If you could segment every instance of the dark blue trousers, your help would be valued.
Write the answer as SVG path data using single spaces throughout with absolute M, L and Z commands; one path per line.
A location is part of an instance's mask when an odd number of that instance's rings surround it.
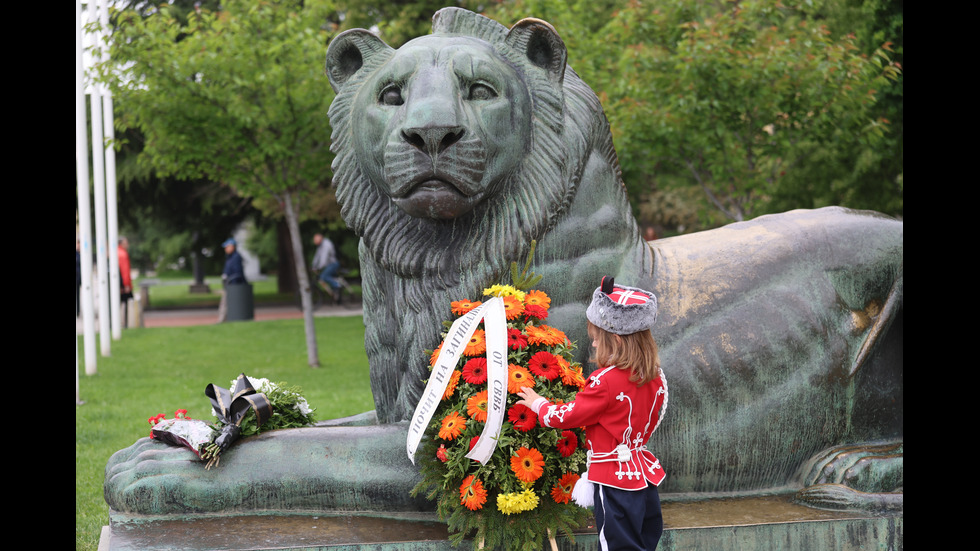
M 629 491 L 595 484 L 594 512 L 599 539 L 599 543 L 601 551 L 655 551 L 663 532 L 663 520 L 658 490 L 656 486 L 650 484 L 645 490 Z

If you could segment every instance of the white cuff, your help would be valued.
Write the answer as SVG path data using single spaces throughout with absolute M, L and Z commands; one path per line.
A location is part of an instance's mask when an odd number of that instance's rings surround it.
M 547 399 L 543 397 L 539 397 L 539 398 L 535 400 L 532 404 L 530 409 L 537 415 L 539 411 L 542 406 L 549 403 Z

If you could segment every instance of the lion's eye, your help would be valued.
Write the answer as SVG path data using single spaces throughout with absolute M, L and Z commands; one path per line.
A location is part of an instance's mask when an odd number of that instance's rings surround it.
M 476 83 L 470 86 L 468 99 L 473 100 L 487 100 L 496 98 L 497 94 L 495 90 L 486 84 Z
M 400 87 L 392 86 L 383 90 L 379 99 L 382 104 L 395 106 L 401 105 L 405 102 L 402 97 Z

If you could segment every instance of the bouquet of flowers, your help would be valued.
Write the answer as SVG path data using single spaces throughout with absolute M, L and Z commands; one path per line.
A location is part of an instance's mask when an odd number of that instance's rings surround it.
M 162 413 L 148 419 L 152 427 L 151 437 L 173 445 L 188 447 L 204 461 L 207 469 L 217 465 L 221 454 L 237 440 L 269 430 L 307 426 L 315 422 L 312 409 L 297 387 L 288 387 L 283 383 L 274 383 L 265 378 L 252 378 L 241 374 L 237 379 L 233 380 L 227 389 L 211 384 L 204 391 L 212 403 L 212 413 L 216 419 L 213 423 L 190 419 L 186 410 L 176 410 L 174 419 L 167 420 Z
M 423 480 L 413 489 L 413 496 L 425 492 L 428 498 L 436 500 L 440 517 L 448 523 L 453 544 L 458 545 L 466 535 L 475 535 L 474 548 L 541 549 L 545 539 L 552 539 L 560 531 L 571 537 L 571 530 L 582 525 L 586 510 L 570 502 L 572 490 L 586 464 L 584 429 L 562 430 L 539 427 L 536 416 L 527 406 L 517 404 L 519 389 L 529 386 L 554 403 L 570 402 L 585 383 L 582 366 L 571 360 L 574 347 L 563 332 L 546 324 L 551 299 L 543 292 L 510 285 L 494 285 L 484 290 L 484 297 L 502 297 L 506 316 L 507 362 L 506 414 L 492 456 L 483 464 L 468 457 L 487 421 L 488 400 L 485 328 L 482 320 L 463 350 L 425 433 L 432 436 L 420 443 L 417 456 Z M 482 302 L 463 299 L 450 303 L 454 316 L 464 316 Z M 430 356 L 433 367 L 446 338 Z

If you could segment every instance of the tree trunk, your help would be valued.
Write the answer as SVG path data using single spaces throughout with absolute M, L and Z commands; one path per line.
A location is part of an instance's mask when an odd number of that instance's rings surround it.
M 293 249 L 288 224 L 284 221 L 278 221 L 276 225 L 277 247 L 277 272 L 278 292 L 281 294 L 292 294 L 299 298 L 299 287 L 297 283 L 296 270 Z
M 304 258 L 296 205 L 294 205 L 291 193 L 285 192 L 282 197 L 285 209 L 286 220 L 291 238 L 296 275 L 299 283 L 308 354 L 308 362 L 311 367 L 319 367 L 318 350 L 315 330 L 312 299 L 309 274 L 306 267 L 306 263 Z

